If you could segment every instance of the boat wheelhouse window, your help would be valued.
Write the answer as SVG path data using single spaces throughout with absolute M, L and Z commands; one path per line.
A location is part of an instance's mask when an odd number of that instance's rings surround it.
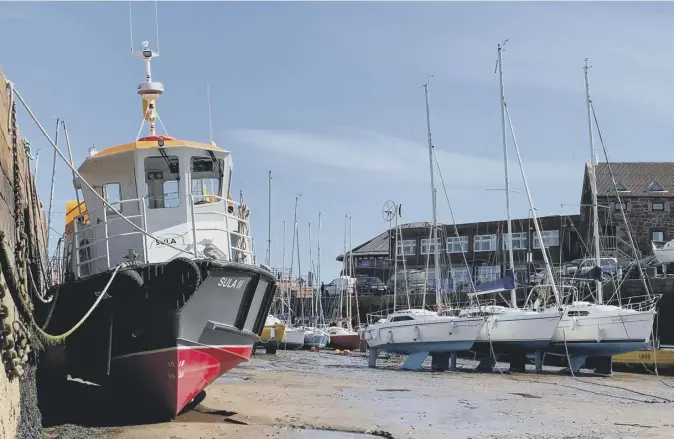
M 121 195 L 121 188 L 120 184 L 115 182 L 116 183 L 107 183 L 102 186 L 102 195 L 105 200 L 115 209 L 120 212 L 122 212 Z M 106 215 L 115 214 L 114 210 L 107 206 L 106 207 Z
M 180 206 L 180 186 L 179 161 L 177 156 L 168 155 L 158 156 L 147 157 L 144 162 L 145 168 L 145 178 L 148 202 L 148 208 L 152 209 L 163 208 L 174 208 Z
M 405 321 L 414 320 L 414 319 L 412 316 L 404 315 L 401 316 L 396 316 L 392 317 L 391 322 Z
M 201 204 L 217 202 L 222 195 L 222 190 L 224 170 L 224 159 L 215 159 L 215 156 L 210 157 L 196 156 L 191 157 L 191 193 L 194 199 L 195 204 Z
M 589 312 L 587 311 L 568 311 L 568 316 L 585 316 L 589 315 Z

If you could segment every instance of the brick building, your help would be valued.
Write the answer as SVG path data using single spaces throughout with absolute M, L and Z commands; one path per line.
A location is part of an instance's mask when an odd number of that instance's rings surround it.
M 606 248 L 615 247 L 621 255 L 632 256 L 628 236 L 628 229 L 622 216 L 625 215 L 636 246 L 642 255 L 651 254 L 651 241 L 667 241 L 674 238 L 673 204 L 674 198 L 674 163 L 670 162 L 646 163 L 599 163 L 596 168 L 600 231 L 603 237 L 602 246 Z M 590 164 L 585 169 L 581 200 L 580 216 L 584 233 L 584 240 L 590 243 L 592 234 L 591 211 Z

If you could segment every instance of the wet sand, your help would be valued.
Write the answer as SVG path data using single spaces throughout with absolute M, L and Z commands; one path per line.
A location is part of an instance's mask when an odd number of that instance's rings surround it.
M 292 439 L 316 438 L 327 439 L 375 438 L 380 437 L 429 439 L 436 438 L 673 438 L 673 377 L 662 377 L 663 383 L 654 375 L 617 373 L 611 378 L 584 376 L 578 379 L 556 373 L 554 368 L 543 374 L 480 373 L 467 371 L 433 373 L 428 371 L 410 372 L 398 369 L 401 359 L 379 360 L 377 370 L 368 369 L 363 354 L 337 355 L 331 352 L 280 352 L 275 356 L 259 355 L 208 387 L 206 398 L 197 409 L 182 415 L 173 422 L 147 425 L 129 425 L 80 431 L 75 427 L 58 426 L 46 430 L 48 437 L 100 437 L 111 439 L 265 438 Z M 459 360 L 459 366 L 470 367 L 477 363 Z

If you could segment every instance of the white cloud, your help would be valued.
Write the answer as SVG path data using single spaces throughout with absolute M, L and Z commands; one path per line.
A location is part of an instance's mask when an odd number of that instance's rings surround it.
M 300 159 L 305 169 L 308 162 L 321 165 L 321 172 L 326 173 L 330 169 L 338 173 L 351 172 L 358 173 L 362 180 L 385 183 L 391 182 L 423 184 L 429 181 L 429 164 L 428 149 L 423 144 L 370 131 L 344 127 L 338 133 L 326 134 L 308 133 L 296 131 L 281 131 L 238 129 L 227 132 L 234 142 L 269 151 L 291 158 Z M 446 148 L 436 147 L 436 154 L 447 188 L 453 190 L 464 188 L 483 189 L 504 187 L 502 157 L 486 158 L 453 152 Z M 557 181 L 569 179 L 569 169 L 577 164 L 555 162 L 529 162 L 523 158 L 528 181 L 549 182 L 554 185 Z M 521 180 L 515 154 L 511 150 L 510 174 L 517 188 Z

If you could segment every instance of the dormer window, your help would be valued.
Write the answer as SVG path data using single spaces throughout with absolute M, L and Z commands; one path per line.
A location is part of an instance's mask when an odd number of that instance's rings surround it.
M 647 191 L 650 192 L 666 192 L 660 184 L 656 182 L 654 182 L 648 187 Z
M 619 182 L 617 182 L 615 188 L 617 192 L 621 193 L 625 193 L 630 192 L 626 187 L 626 186 Z

